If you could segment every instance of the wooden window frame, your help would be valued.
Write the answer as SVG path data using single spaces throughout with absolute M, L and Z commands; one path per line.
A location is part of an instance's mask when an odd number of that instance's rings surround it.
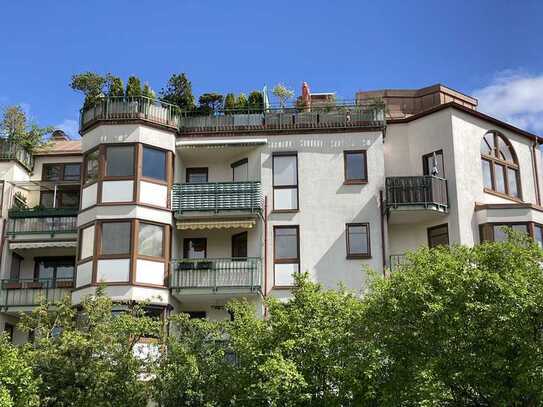
M 298 152 L 294 151 L 290 151 L 288 152 L 276 152 L 272 153 L 272 189 L 273 197 L 272 195 L 273 205 L 273 212 L 278 213 L 291 213 L 300 211 L 299 186 L 299 167 Z M 284 157 L 287 156 L 294 156 L 296 159 L 296 184 L 290 185 L 286 185 L 276 186 L 274 181 L 275 167 L 275 157 Z M 297 207 L 290 209 L 275 209 L 275 189 L 296 189 L 296 193 Z
M 104 181 L 113 180 L 135 180 L 137 176 L 138 168 L 138 143 L 114 143 L 112 144 L 103 144 L 103 154 L 101 154 L 103 158 L 103 166 L 102 164 L 103 175 L 101 179 Z M 128 148 L 128 147 L 132 148 L 132 156 L 133 162 L 132 175 L 115 176 L 107 175 L 108 150 L 111 148 L 118 148 L 120 147 Z
M 82 177 L 82 186 L 85 187 L 89 186 L 100 181 L 102 173 L 101 174 L 102 168 L 102 162 L 100 146 L 98 146 L 85 153 L 83 160 Z M 98 154 L 97 160 L 98 168 L 97 174 L 95 179 L 89 182 L 88 179 L 88 175 L 87 171 L 88 167 L 87 165 L 89 160 L 88 157 L 94 153 Z
M 439 245 L 435 245 L 435 246 L 431 244 L 431 238 L 432 238 L 431 234 L 434 230 L 445 227 L 447 228 L 447 246 L 451 245 L 450 244 L 450 239 L 449 234 L 448 223 L 445 223 L 441 224 L 430 227 L 427 228 L 427 235 L 428 247 L 431 248 L 437 247 Z
M 536 226 L 543 228 L 543 224 L 537 222 L 529 221 L 520 221 L 516 222 L 490 222 L 484 223 L 479 225 L 479 243 L 488 242 L 495 242 L 494 227 L 499 226 L 510 227 L 514 225 L 524 225 L 527 227 L 528 235 L 535 240 L 535 235 L 534 230 Z M 489 238 L 485 238 L 486 234 Z
M 141 163 L 136 163 L 137 168 L 141 168 L 141 172 L 139 175 L 140 180 L 148 182 L 155 183 L 163 185 L 168 185 L 169 181 L 168 167 L 169 155 L 169 150 L 164 149 L 157 147 L 141 143 Z M 164 159 L 165 163 L 164 172 L 165 178 L 164 180 L 156 178 L 145 176 L 143 175 L 144 165 L 144 153 L 145 149 L 157 150 L 164 153 Z
M 154 261 L 164 261 L 166 252 L 166 237 L 167 229 L 165 224 L 163 224 L 146 220 L 137 220 L 136 224 L 136 235 L 137 247 L 136 245 L 137 253 L 136 251 L 137 258 Z M 162 256 L 153 256 L 145 255 L 140 253 L 140 234 L 139 236 L 141 224 L 145 224 L 149 225 L 158 226 L 162 228 Z
M 299 225 L 273 225 L 273 257 L 274 287 L 283 288 L 290 288 L 294 286 L 275 286 L 275 264 L 298 264 L 298 274 L 300 271 L 301 264 L 300 241 L 300 229 Z M 276 251 L 277 243 L 276 245 L 277 235 L 276 231 L 279 229 L 296 229 L 297 247 L 297 258 L 292 258 L 278 259 L 276 256 Z
M 42 256 L 34 258 L 34 265 L 33 278 L 34 282 L 40 282 L 39 275 L 39 263 L 43 261 L 48 261 L 52 262 L 59 261 L 73 260 L 73 272 L 72 279 L 75 279 L 77 266 L 77 260 L 75 256 Z M 57 281 L 57 266 L 55 266 L 52 279 L 53 283 Z
M 80 183 L 82 178 L 82 162 L 63 162 L 61 163 L 44 163 L 42 166 L 42 175 L 41 179 L 42 181 L 54 183 L 59 182 L 64 182 L 62 181 L 69 182 Z M 65 179 L 65 168 L 70 165 L 75 165 L 79 166 L 80 174 L 78 179 Z M 60 178 L 57 180 L 50 180 L 45 177 L 46 173 L 46 168 L 52 167 L 57 166 L 60 168 Z
M 135 230 L 134 219 L 110 219 L 106 220 L 101 220 L 96 223 L 97 227 L 94 232 L 98 234 L 96 241 L 95 239 L 97 249 L 96 247 L 97 259 L 121 259 L 130 258 L 132 253 L 134 253 L 134 234 Z M 103 225 L 111 223 L 127 223 L 130 225 L 129 238 L 129 245 L 127 253 L 107 254 L 103 254 L 102 249 Z
M 367 184 L 369 178 L 368 174 L 367 155 L 367 150 L 346 150 L 343 152 L 344 166 L 344 185 L 352 185 Z M 351 179 L 347 178 L 348 174 L 347 156 L 356 154 L 362 155 L 364 158 L 364 168 L 365 178 L 353 178 Z
M 483 139 L 488 134 L 492 134 L 494 143 L 493 150 L 491 155 L 481 153 L 481 160 L 485 160 L 490 163 L 491 181 L 492 188 L 488 188 L 484 186 L 484 179 L 483 182 L 483 188 L 484 192 L 518 202 L 522 202 L 522 189 L 520 172 L 520 168 L 518 162 L 518 157 L 510 141 L 500 132 L 493 130 L 487 132 L 483 135 Z M 496 164 L 505 167 L 504 176 L 504 185 L 505 193 L 496 190 Z M 503 141 L 510 150 L 513 162 L 506 161 L 499 158 L 499 138 Z M 508 169 L 514 170 L 516 175 L 517 193 L 518 196 L 514 196 L 509 193 L 509 173 Z
M 190 259 L 188 256 L 188 242 L 191 240 L 203 240 L 204 242 L 204 256 L 201 260 L 207 259 L 208 257 L 208 252 L 207 237 L 187 237 L 183 239 L 183 258 L 186 259 Z
M 434 151 L 430 153 L 424 154 L 422 157 L 423 171 L 423 175 L 430 175 L 431 177 L 431 170 L 428 165 L 428 159 L 433 157 L 434 154 L 439 155 L 441 155 L 442 159 L 443 169 L 443 173 L 438 175 L 438 177 L 443 178 L 445 178 L 445 162 L 444 158 L 443 149 L 439 149 Z
M 345 225 L 346 243 L 346 259 L 371 259 L 371 234 L 370 225 L 367 221 L 363 223 L 348 223 Z M 367 234 L 368 248 L 368 253 L 350 253 L 350 244 L 349 227 L 359 227 L 361 226 L 366 227 Z
M 232 172 L 232 182 L 235 182 L 234 175 L 235 177 L 235 168 L 236 168 L 242 165 L 247 164 L 248 166 L 248 158 L 244 158 L 242 159 L 237 161 L 231 164 Z M 249 180 L 249 176 L 248 178 L 247 182 Z
M 193 172 L 199 172 L 204 173 L 205 171 L 206 179 L 206 183 L 210 182 L 209 181 L 209 171 L 208 167 L 189 167 L 185 169 L 185 175 L 186 175 L 185 179 L 186 183 L 191 183 L 189 182 L 190 178 L 190 173 Z

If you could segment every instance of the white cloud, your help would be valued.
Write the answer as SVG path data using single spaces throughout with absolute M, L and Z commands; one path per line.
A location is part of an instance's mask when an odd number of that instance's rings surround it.
M 501 73 L 494 79 L 490 85 L 474 91 L 473 94 L 479 101 L 479 110 L 497 118 L 505 121 L 523 129 L 539 134 L 543 133 L 543 73 L 538 75 L 532 75 L 515 72 L 507 71 Z
M 76 120 L 68 119 L 64 119 L 63 122 L 54 126 L 55 129 L 59 129 L 65 132 L 70 138 L 75 139 L 79 138 L 78 129 L 79 131 L 79 126 L 77 121 Z

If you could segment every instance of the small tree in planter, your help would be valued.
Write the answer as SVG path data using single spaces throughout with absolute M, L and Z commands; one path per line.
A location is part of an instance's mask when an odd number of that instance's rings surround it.
M 236 107 L 236 98 L 234 94 L 232 93 L 228 93 L 225 98 L 224 101 L 224 105 L 225 113 L 232 113 L 232 112 Z
M 32 153 L 36 149 L 45 147 L 49 144 L 45 136 L 53 131 L 53 127 L 41 127 L 33 122 L 29 122 L 26 115 L 21 106 L 16 105 L 7 107 L 3 112 L 0 121 L 0 136 Z M 11 151 L 12 154 L 17 154 L 17 152 Z
M 264 102 L 262 93 L 259 91 L 252 91 L 249 95 L 248 100 L 248 104 L 249 108 L 252 113 L 259 113 L 263 112 L 264 108 Z
M 112 76 L 111 76 L 108 84 L 108 88 L 107 95 L 111 97 L 123 97 L 124 95 L 124 87 L 122 79 L 118 77 Z
M 272 91 L 273 95 L 277 97 L 279 101 L 281 108 L 285 108 L 286 106 L 287 101 L 293 97 L 294 95 L 294 91 L 290 89 L 289 89 L 279 82 L 273 89 Z
M 246 111 L 248 106 L 248 101 L 246 96 L 244 93 L 240 93 L 236 101 L 236 109 L 243 111 Z
M 142 90 L 141 83 L 140 79 L 134 76 L 130 76 L 128 79 L 126 90 L 126 97 L 137 97 L 142 95 Z
M 104 91 L 109 79 L 109 75 L 104 76 L 93 72 L 85 72 L 85 73 L 73 75 L 71 79 L 70 86 L 74 90 L 82 92 L 85 96 L 84 109 L 87 109 L 96 105 L 98 99 L 104 95 Z

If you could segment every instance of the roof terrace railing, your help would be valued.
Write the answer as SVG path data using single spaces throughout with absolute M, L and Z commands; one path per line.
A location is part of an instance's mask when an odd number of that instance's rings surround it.
M 23 147 L 16 143 L 9 141 L 5 139 L 0 139 L 0 160 L 14 160 L 18 162 L 28 170 L 32 170 L 34 165 L 34 158 L 32 154 Z

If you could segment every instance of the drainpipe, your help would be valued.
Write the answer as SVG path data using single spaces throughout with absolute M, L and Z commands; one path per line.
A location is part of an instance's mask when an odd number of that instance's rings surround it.
M 385 239 L 385 232 L 384 230 L 385 224 L 384 220 L 385 214 L 384 208 L 383 191 L 379 191 L 379 198 L 380 220 L 381 242 L 382 261 L 383 271 L 383 276 L 386 277 L 386 260 Z
M 264 198 L 264 215 L 263 219 L 264 223 L 264 257 L 263 261 L 264 271 L 264 296 L 263 294 L 264 300 L 267 296 L 268 290 L 267 285 L 268 287 L 268 268 L 267 257 L 268 251 L 268 200 L 267 194 Z M 267 317 L 268 313 L 267 307 L 265 307 L 264 312 L 264 317 Z

